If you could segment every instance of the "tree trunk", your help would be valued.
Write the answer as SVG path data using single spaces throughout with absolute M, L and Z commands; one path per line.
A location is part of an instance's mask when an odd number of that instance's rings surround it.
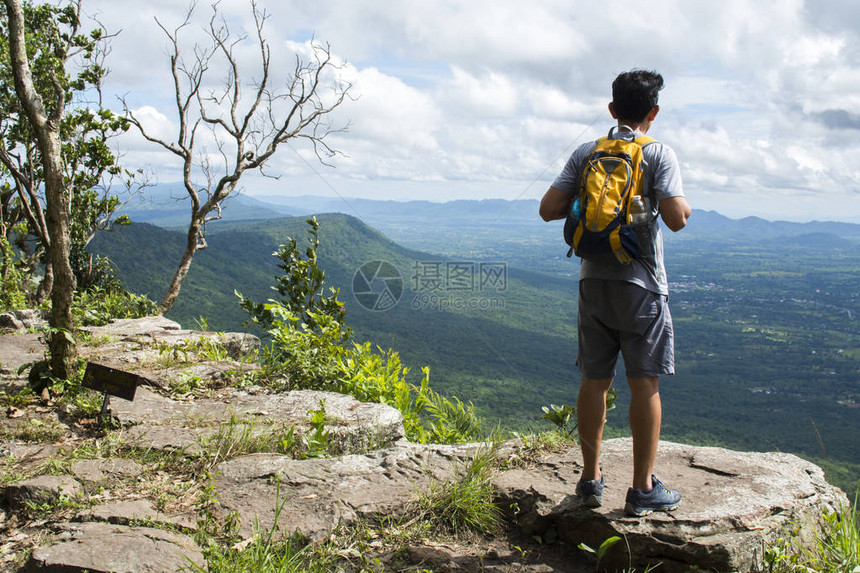
M 189 227 L 187 235 L 186 246 L 176 272 L 166 293 L 159 304 L 159 310 L 162 315 L 168 312 L 174 304 L 179 294 L 180 289 L 185 278 L 190 268 L 194 256 L 198 248 L 198 241 L 200 226 L 197 215 L 192 215 L 192 222 Z
M 75 375 L 76 367 L 76 357 L 72 305 L 75 287 L 75 279 L 69 260 L 71 243 L 70 236 L 70 209 L 64 184 L 60 139 L 58 132 L 52 130 L 47 136 L 44 145 L 40 139 L 45 176 L 45 188 L 47 211 L 47 224 L 52 239 L 48 254 L 53 273 L 51 322 L 52 332 L 49 344 L 51 355 L 51 369 L 56 377 L 66 379 Z
M 51 356 L 51 369 L 56 377 L 67 378 L 74 374 L 76 358 L 71 307 L 74 293 L 75 281 L 69 261 L 70 241 L 70 211 L 64 184 L 61 143 L 59 135 L 59 120 L 62 114 L 62 101 L 64 94 L 58 94 L 57 108 L 51 116 L 46 111 L 42 100 L 34 86 L 25 47 L 25 28 L 23 14 L 20 0 L 4 0 L 7 10 L 10 56 L 16 92 L 36 135 L 42 158 L 48 231 L 51 239 L 48 254 L 54 279 L 51 291 L 52 307 L 50 324 L 52 329 L 49 345 Z

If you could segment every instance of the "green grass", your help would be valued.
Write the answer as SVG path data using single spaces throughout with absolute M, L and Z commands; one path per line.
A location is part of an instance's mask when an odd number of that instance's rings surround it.
M 420 517 L 457 535 L 466 532 L 489 534 L 498 533 L 502 522 L 502 513 L 493 501 L 495 491 L 492 485 L 492 478 L 498 466 L 498 448 L 495 442 L 490 445 L 480 447 L 469 462 L 455 468 L 455 475 L 451 478 L 443 481 L 433 480 L 426 491 L 420 493 L 418 503 Z

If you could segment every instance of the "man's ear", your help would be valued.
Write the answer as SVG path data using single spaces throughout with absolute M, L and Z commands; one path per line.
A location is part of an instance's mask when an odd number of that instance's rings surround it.
M 612 118 L 617 120 L 618 118 L 615 110 L 613 101 L 608 104 L 608 109 L 610 113 Z
M 649 113 L 648 118 L 649 121 L 653 122 L 659 112 L 659 105 L 655 105 Z

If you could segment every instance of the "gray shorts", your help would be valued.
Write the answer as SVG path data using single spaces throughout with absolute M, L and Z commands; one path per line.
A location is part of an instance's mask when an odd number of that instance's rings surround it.
M 576 365 L 584 376 L 595 379 L 613 378 L 619 351 L 623 356 L 627 378 L 639 378 L 674 374 L 674 349 L 673 328 L 667 296 L 654 293 L 635 284 L 616 280 L 584 279 L 579 281 L 578 354 Z

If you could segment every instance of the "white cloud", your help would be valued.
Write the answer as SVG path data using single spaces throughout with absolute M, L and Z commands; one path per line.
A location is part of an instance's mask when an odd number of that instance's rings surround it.
M 761 202 L 791 211 L 791 200 L 823 193 L 860 191 L 855 158 L 860 154 L 860 37 L 857 27 L 860 4 L 853 0 L 731 0 L 715 3 L 684 0 L 654 0 L 646 6 L 632 0 L 618 0 L 610 12 L 603 4 L 545 0 L 524 3 L 513 0 L 438 1 L 327 0 L 311 3 L 261 1 L 272 14 L 267 26 L 279 75 L 292 71 L 294 50 L 302 51 L 311 37 L 329 43 L 358 100 L 346 102 L 332 120 L 351 120 L 350 132 L 332 139 L 349 157 L 335 159 L 339 181 L 373 181 L 382 178 L 416 183 L 418 191 L 437 194 L 443 186 L 417 185 L 423 181 L 442 181 L 447 194 L 498 196 L 506 181 L 512 190 L 543 173 L 543 187 L 554 177 L 575 138 L 602 135 L 611 123 L 606 109 L 612 80 L 618 72 L 635 67 L 660 69 L 667 80 L 653 134 L 677 150 L 693 205 L 700 197 L 706 206 L 722 197 L 751 208 Z M 168 26 L 178 25 L 185 8 L 167 0 L 138 3 L 86 0 L 87 11 L 99 13 L 110 29 L 125 28 L 114 42 L 108 64 L 114 71 L 108 89 L 127 95 L 131 106 L 151 109 L 154 125 L 168 129 L 173 114 L 165 38 L 152 19 L 155 14 Z M 250 10 L 245 0 L 223 0 L 221 6 L 235 31 L 250 31 Z M 286 149 L 271 167 L 281 174 L 309 173 L 308 166 Z M 236 47 L 244 69 L 250 73 L 256 53 L 252 45 Z M 208 19 L 208 7 L 201 5 L 189 31 L 198 35 Z M 141 141 L 126 137 L 132 147 L 129 160 L 144 156 Z M 860 218 L 860 201 L 847 202 L 845 217 Z M 373 192 L 369 182 L 356 188 Z

